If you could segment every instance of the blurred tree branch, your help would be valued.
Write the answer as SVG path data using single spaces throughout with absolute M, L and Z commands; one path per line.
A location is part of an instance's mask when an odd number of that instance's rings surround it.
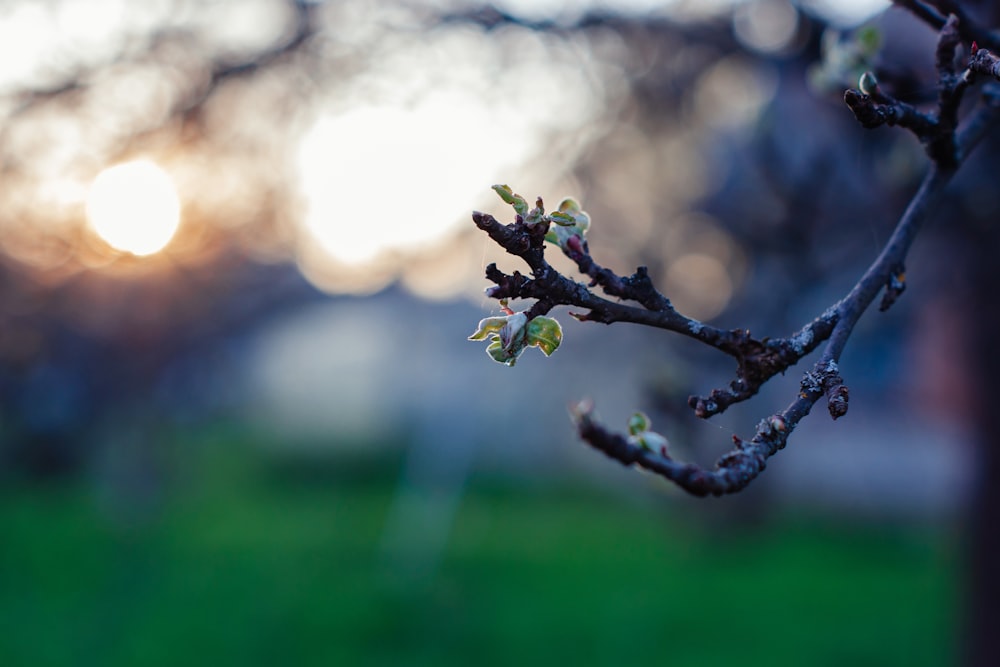
M 123 141 L 111 150 L 118 155 L 127 153 L 136 145 L 170 124 L 194 122 L 204 110 L 207 103 L 227 82 L 256 75 L 301 54 L 308 54 L 309 41 L 318 33 L 317 16 L 319 4 L 302 0 L 283 0 L 278 4 L 287 8 L 291 25 L 286 35 L 267 45 L 238 55 L 215 52 L 205 39 L 187 26 L 165 26 L 144 34 L 128 35 L 119 51 L 110 62 L 100 62 L 79 66 L 67 72 L 58 83 L 45 87 L 33 87 L 15 91 L 7 112 L 8 122 L 36 111 L 39 107 L 54 104 L 78 105 L 82 97 L 92 90 L 100 72 L 107 70 L 110 66 L 122 67 L 156 66 L 166 68 L 169 76 L 178 50 L 198 64 L 200 71 L 187 73 L 184 77 L 168 76 L 169 84 L 175 88 L 169 107 L 164 114 L 150 115 L 139 127 L 126 128 Z
M 1000 48 L 1000 34 L 994 29 L 988 29 L 975 20 L 957 0 L 892 0 L 894 5 L 906 10 L 936 30 L 943 29 L 951 16 L 955 17 L 957 21 L 956 29 L 962 41 L 968 44 L 976 42 L 983 46 L 995 49 Z

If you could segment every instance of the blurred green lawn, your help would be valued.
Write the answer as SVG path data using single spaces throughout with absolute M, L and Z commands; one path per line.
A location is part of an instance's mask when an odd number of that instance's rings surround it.
M 310 474 L 278 469 L 245 452 L 222 449 L 175 474 L 155 515 L 139 522 L 111 519 L 91 486 L 80 483 L 8 483 L 0 491 L 0 666 L 124 665 L 831 665 L 946 665 L 954 654 L 956 549 L 952 534 L 942 528 L 877 524 L 791 516 L 743 527 L 708 519 L 688 503 L 661 503 L 648 507 L 599 490 L 475 479 L 468 485 L 439 566 L 425 580 L 409 580 L 379 553 L 398 470 L 398 460 L 364 465 L 332 461 Z

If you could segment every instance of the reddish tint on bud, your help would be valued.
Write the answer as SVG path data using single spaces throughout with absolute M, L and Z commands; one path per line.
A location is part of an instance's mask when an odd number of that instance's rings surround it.
M 582 254 L 584 253 L 582 245 L 580 241 L 580 237 L 576 235 L 572 235 L 567 239 L 566 244 L 569 249 L 577 253 Z
M 973 41 L 971 45 L 971 54 L 976 54 L 978 50 L 978 46 L 976 41 Z

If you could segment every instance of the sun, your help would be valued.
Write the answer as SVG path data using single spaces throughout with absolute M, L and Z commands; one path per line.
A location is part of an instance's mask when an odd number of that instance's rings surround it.
M 91 227 L 107 244 L 118 250 L 140 256 L 151 255 L 163 249 L 174 236 L 180 222 L 180 202 L 173 182 L 161 168 L 149 160 L 138 160 L 112 166 L 102 171 L 91 185 L 86 202 L 86 214 Z

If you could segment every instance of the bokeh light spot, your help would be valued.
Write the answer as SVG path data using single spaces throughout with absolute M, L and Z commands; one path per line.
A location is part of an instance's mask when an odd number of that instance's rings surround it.
M 89 191 L 86 204 L 86 215 L 91 226 L 107 244 L 118 250 L 136 255 L 150 255 L 163 249 L 174 236 L 180 222 L 180 202 L 173 182 L 160 167 L 148 160 L 138 160 L 117 165 L 104 170 L 96 178 Z
M 320 120 L 304 138 L 298 159 L 306 205 L 305 227 L 324 252 L 338 262 L 360 266 L 371 262 L 386 252 L 417 250 L 438 240 L 467 218 L 474 196 L 485 191 L 496 177 L 502 163 L 525 156 L 527 149 L 525 137 L 501 139 L 486 120 L 486 111 L 481 104 L 462 96 L 440 94 L 410 108 L 397 106 L 365 107 Z
M 754 0 L 736 7 L 733 16 L 734 32 L 739 40 L 747 46 L 762 53 L 776 53 L 788 48 L 796 36 L 798 25 L 798 12 L 787 0 Z
M 721 60 L 705 72 L 699 79 L 694 96 L 696 114 L 710 124 L 720 128 L 735 129 L 749 126 L 756 120 L 761 109 L 771 101 L 777 89 L 777 78 L 773 70 L 738 56 L 731 56 Z
M 666 292 L 679 311 L 690 317 L 701 320 L 709 320 L 723 311 L 732 297 L 733 285 L 726 268 L 718 258 L 700 253 L 691 253 L 682 256 L 672 263 L 667 273 Z

